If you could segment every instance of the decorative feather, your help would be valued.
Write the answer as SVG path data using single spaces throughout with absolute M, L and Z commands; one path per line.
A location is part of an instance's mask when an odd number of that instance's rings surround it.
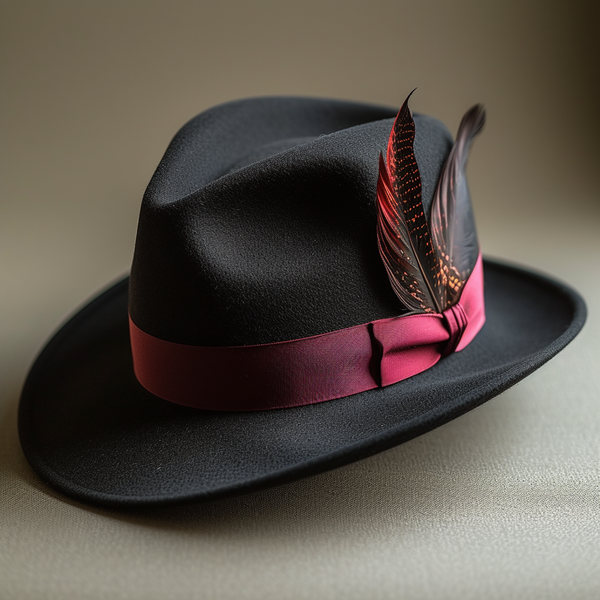
M 445 308 L 453 305 L 458 301 L 463 286 L 475 265 L 479 252 L 479 248 L 466 177 L 465 170 L 468 153 L 472 140 L 483 128 L 485 121 L 485 112 L 482 106 L 478 104 L 469 109 L 461 121 L 455 142 L 443 169 L 433 198 L 431 214 L 431 225 L 433 242 L 438 260 L 440 303 Z
M 468 111 L 461 122 L 457 138 L 440 176 L 432 205 L 431 232 L 424 211 L 421 195 L 421 179 L 414 152 L 415 125 L 408 107 L 409 95 L 399 112 L 391 131 L 387 151 L 387 164 L 380 155 L 377 191 L 378 207 L 378 240 L 379 250 L 393 289 L 399 298 L 411 312 L 441 312 L 458 301 L 461 291 L 475 264 L 479 250 L 464 170 L 471 141 L 484 126 L 484 110 L 479 104 Z

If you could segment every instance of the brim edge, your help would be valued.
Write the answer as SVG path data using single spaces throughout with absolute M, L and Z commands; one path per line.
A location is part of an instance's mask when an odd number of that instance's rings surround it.
M 577 335 L 585 324 L 587 313 L 585 302 L 579 293 L 565 283 L 531 269 L 508 262 L 486 257 L 484 261 L 498 268 L 518 273 L 522 276 L 539 280 L 541 284 L 549 286 L 562 293 L 573 305 L 573 318 L 565 331 L 544 349 L 533 354 L 535 361 L 528 361 L 528 357 L 498 368 L 504 379 L 500 385 L 483 384 L 462 398 L 460 407 L 450 411 L 438 407 L 385 432 L 346 446 L 339 450 L 318 457 L 286 469 L 214 490 L 191 494 L 167 496 L 142 497 L 107 494 L 69 482 L 46 464 L 40 461 L 29 449 L 29 437 L 25 424 L 26 419 L 22 402 L 19 403 L 18 420 L 18 433 L 24 455 L 32 469 L 43 481 L 52 480 L 52 488 L 69 497 L 87 504 L 112 508 L 144 508 L 174 506 L 196 502 L 209 502 L 279 486 L 340 467 L 389 449 L 434 429 L 473 409 L 510 388 L 546 363 L 568 345 Z M 81 318 L 81 311 L 99 303 L 109 301 L 129 279 L 120 278 L 70 314 L 48 339 L 34 360 L 22 391 L 21 399 L 30 393 L 36 379 L 33 375 L 41 365 L 52 341 L 58 343 Z

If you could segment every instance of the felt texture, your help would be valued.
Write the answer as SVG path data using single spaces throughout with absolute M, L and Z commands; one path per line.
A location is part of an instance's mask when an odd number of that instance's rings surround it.
M 109 505 L 165 504 L 189 500 L 209 500 L 286 482 L 323 471 L 369 456 L 441 425 L 503 391 L 546 362 L 575 336 L 585 321 L 585 307 L 580 297 L 567 287 L 527 272 L 484 260 L 487 320 L 482 330 L 467 348 L 450 356 L 422 374 L 391 386 L 324 403 L 290 409 L 238 413 L 195 410 L 163 401 L 142 388 L 133 375 L 128 334 L 127 305 L 127 280 L 118 283 L 87 306 L 62 328 L 39 357 L 30 374 L 20 403 L 19 428 L 23 449 L 32 467 L 51 485 L 82 500 Z
M 407 311 L 394 294 L 378 252 L 376 240 L 376 190 L 379 152 L 385 151 L 396 110 L 361 104 L 305 98 L 260 98 L 230 103 L 207 111 L 189 122 L 175 137 L 151 181 L 142 204 L 131 277 L 130 313 L 137 326 L 151 335 L 174 342 L 208 346 L 250 345 L 302 338 L 401 314 Z M 453 141 L 444 125 L 431 117 L 416 116 L 415 152 L 421 173 L 425 210 L 429 210 L 439 173 Z

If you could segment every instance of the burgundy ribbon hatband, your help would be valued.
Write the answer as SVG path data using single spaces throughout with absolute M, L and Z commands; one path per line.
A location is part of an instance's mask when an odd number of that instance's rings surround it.
M 139 329 L 130 318 L 130 332 L 135 374 L 140 383 L 153 394 L 171 402 L 203 409 L 227 411 L 247 411 L 291 407 L 331 400 L 399 382 L 428 369 L 449 353 L 461 350 L 469 344 L 484 324 L 483 270 L 481 254 L 464 288 L 459 303 L 440 314 L 428 313 L 383 319 L 311 337 L 262 345 L 227 347 L 203 347 L 175 343 L 157 338 Z

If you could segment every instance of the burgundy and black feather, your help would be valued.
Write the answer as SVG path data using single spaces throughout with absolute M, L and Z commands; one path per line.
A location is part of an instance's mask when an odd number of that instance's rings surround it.
M 433 199 L 430 222 L 426 219 L 421 196 L 421 179 L 414 152 L 415 125 L 408 107 L 409 96 L 402 106 L 392 128 L 387 149 L 387 162 L 380 156 L 377 191 L 378 207 L 378 242 L 380 253 L 393 288 L 398 297 L 411 312 L 442 312 L 459 300 L 462 289 L 476 263 L 479 249 L 465 173 L 466 160 L 471 142 L 484 126 L 485 114 L 481 105 L 476 105 L 467 112 L 461 122 L 456 141 L 442 170 Z

